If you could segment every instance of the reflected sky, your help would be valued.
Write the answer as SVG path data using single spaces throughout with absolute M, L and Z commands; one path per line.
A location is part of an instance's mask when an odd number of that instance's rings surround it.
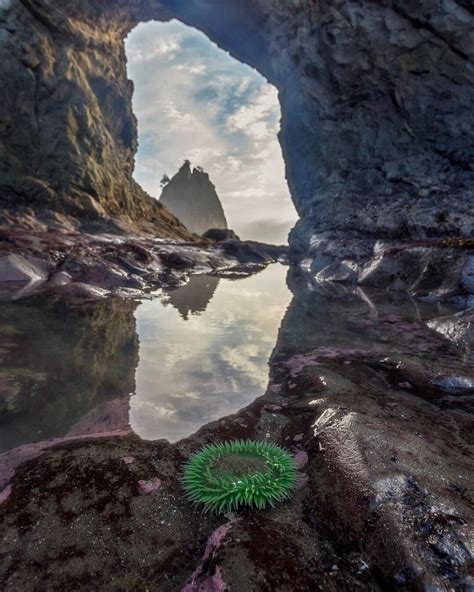
M 140 343 L 139 362 L 136 374 L 136 393 L 131 399 L 130 419 L 132 430 L 145 439 L 165 438 L 173 442 L 188 436 L 207 423 L 238 411 L 264 392 L 268 379 L 268 361 L 276 342 L 279 327 L 290 300 L 290 294 L 286 286 L 287 267 L 275 264 L 254 276 L 236 281 L 225 279 L 206 278 L 208 285 L 200 278 L 192 278 L 185 293 L 181 292 L 178 298 L 172 292 L 166 302 L 155 300 L 142 303 L 135 312 Z M 204 311 L 202 304 L 207 298 L 209 303 Z M 198 305 L 192 304 L 193 292 Z

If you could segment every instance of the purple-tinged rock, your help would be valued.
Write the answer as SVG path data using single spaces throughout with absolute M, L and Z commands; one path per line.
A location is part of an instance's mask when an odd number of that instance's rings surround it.
M 161 487 L 161 480 L 158 478 L 154 478 L 150 480 L 139 480 L 138 482 L 142 493 L 145 494 L 149 494 L 154 492 L 160 489 Z
M 295 459 L 298 467 L 300 469 L 304 467 L 308 462 L 309 458 L 307 453 L 303 450 L 299 450 L 295 455 Z

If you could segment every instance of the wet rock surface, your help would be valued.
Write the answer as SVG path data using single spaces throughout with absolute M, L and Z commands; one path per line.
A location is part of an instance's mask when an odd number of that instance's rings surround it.
M 157 589 L 165 591 L 284 590 L 468 590 L 472 588 L 473 448 L 471 317 L 444 304 L 471 305 L 473 288 L 472 242 L 473 220 L 471 120 L 472 112 L 472 10 L 468 2 L 314 2 L 253 0 L 162 2 L 6 0 L 0 3 L 0 139 L 1 299 L 28 301 L 47 291 L 69 307 L 89 301 L 105 303 L 81 322 L 101 327 L 104 357 L 81 358 L 81 333 L 72 331 L 77 353 L 71 360 L 78 380 L 87 368 L 91 397 L 73 402 L 80 413 L 65 416 L 63 435 L 13 447 L 0 455 L 0 583 L 4 591 Z M 133 301 L 154 288 L 182 286 L 188 273 L 214 273 L 236 278 L 281 257 L 283 252 L 233 240 L 215 245 L 200 243 L 165 209 L 132 181 L 137 139 L 123 41 L 137 22 L 174 17 L 201 30 L 242 61 L 258 68 L 278 89 L 282 106 L 282 144 L 290 187 L 301 219 L 291 237 L 292 261 L 302 274 L 289 278 L 296 296 L 285 317 L 271 362 L 268 392 L 240 412 L 212 423 L 177 444 L 141 441 L 127 427 L 128 393 L 134 375 L 124 361 L 137 355 L 137 342 L 119 327 L 133 329 Z M 204 516 L 186 502 L 179 481 L 183 461 L 202 444 L 236 438 L 261 438 L 287 446 L 300 464 L 300 486 L 291 501 L 260 512 L 240 511 L 226 517 Z M 11 327 L 2 334 L 0 354 L 16 374 L 0 373 L 0 408 L 10 415 L 38 405 L 46 434 L 48 404 L 56 404 L 54 384 L 45 383 L 47 356 L 24 368 L 15 367 L 15 338 Z M 125 366 L 111 383 L 102 380 L 101 369 L 107 362 Z M 429 311 L 403 294 L 425 299 Z M 110 295 L 124 299 L 111 305 Z M 11 229 L 18 222 L 27 232 Z M 54 326 L 54 314 L 44 318 Z
M 289 276 L 295 297 L 284 319 L 270 363 L 270 381 L 266 393 L 245 409 L 201 428 L 196 434 L 173 445 L 161 440 L 146 443 L 132 434 L 110 407 L 101 406 L 71 427 L 64 437 L 17 447 L 0 455 L 2 467 L 0 580 L 5 590 L 80 589 L 124 590 L 149 587 L 166 590 L 365 590 L 469 589 L 473 514 L 473 360 L 471 351 L 426 326 L 441 311 L 438 304 L 419 304 L 402 295 L 356 289 L 329 296 L 306 289 L 304 276 Z M 299 486 L 291 500 L 264 511 L 243 510 L 221 517 L 203 515 L 186 501 L 179 481 L 184 460 L 203 444 L 237 438 L 256 438 L 276 442 L 294 452 L 300 468 Z
M 185 284 L 189 274 L 206 274 L 215 273 L 244 275 L 253 273 L 276 261 L 286 259 L 287 248 L 249 241 L 227 240 L 215 245 L 208 241 L 190 243 L 136 236 L 100 235 L 54 231 L 28 231 L 3 227 L 0 231 L 0 299 L 5 300 L 17 300 L 48 292 L 54 293 L 69 300 L 106 298 L 111 295 L 127 298 L 143 298 L 150 289 L 178 287 Z
M 445 336 L 461 345 L 467 342 L 471 347 L 474 343 L 474 309 L 471 308 L 452 315 L 450 315 L 433 320 L 428 323 L 430 327 Z
M 371 239 L 359 239 L 354 237 L 334 238 L 330 233 L 307 235 L 303 240 L 295 228 L 290 250 L 290 261 L 299 268 L 316 291 L 337 291 L 339 286 L 360 286 L 408 293 L 419 299 L 451 302 L 462 308 L 472 307 L 474 303 L 474 294 L 472 282 L 472 270 L 474 262 L 474 241 L 470 239 L 443 239 L 427 241 L 386 241 Z

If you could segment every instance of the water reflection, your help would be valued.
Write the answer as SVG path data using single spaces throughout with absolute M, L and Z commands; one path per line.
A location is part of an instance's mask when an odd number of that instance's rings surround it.
M 273 350 L 273 383 L 280 380 L 277 375 L 290 356 L 309 353 L 316 365 L 326 364 L 323 374 L 328 388 L 348 389 L 347 374 L 358 373 L 359 388 L 367 388 L 374 381 L 394 380 L 396 384 L 410 384 L 409 393 L 434 401 L 464 405 L 462 396 L 448 392 L 451 403 L 425 386 L 440 373 L 445 377 L 472 378 L 472 353 L 449 343 L 425 326 L 428 319 L 453 312 L 449 307 L 413 301 L 405 295 L 381 293 L 367 294 L 359 290 L 338 289 L 338 293 L 311 292 L 289 279 L 295 295 L 289 309 L 290 295 L 286 285 L 287 268 L 276 264 L 253 276 L 240 280 L 221 279 L 205 276 L 192 278 L 190 284 L 159 299 L 137 303 L 115 299 L 74 307 L 45 299 L 5 304 L 0 309 L 0 451 L 32 442 L 63 436 L 101 433 L 127 429 L 129 425 L 142 438 L 178 440 L 191 434 L 207 423 L 236 412 L 262 394 L 268 383 L 268 362 Z M 390 357 L 395 365 L 383 362 Z
M 136 311 L 137 326 L 140 342 L 140 359 L 136 376 L 136 394 L 131 400 L 130 418 L 132 429 L 143 438 L 152 439 L 165 438 L 173 442 L 192 434 L 204 424 L 237 411 L 251 402 L 265 390 L 268 379 L 268 359 L 275 345 L 280 324 L 291 298 L 285 280 L 287 269 L 280 265 L 273 265 L 256 275 L 238 280 L 221 279 L 218 288 L 214 278 L 204 276 L 188 290 L 182 289 L 177 299 L 175 291 L 170 297 L 176 309 L 170 307 L 157 300 L 142 303 Z M 199 315 L 187 314 L 202 310 L 205 299 L 210 300 L 205 313 Z
M 191 276 L 189 282 L 185 285 L 169 293 L 167 301 L 178 311 L 184 320 L 188 320 L 189 315 L 195 315 L 205 311 L 215 292 L 219 282 L 219 278 L 211 276 L 204 275 L 202 276 Z
M 137 304 L 129 301 L 111 300 L 92 303 L 80 308 L 73 308 L 57 303 L 40 300 L 22 303 L 3 304 L 0 308 L 0 451 L 28 443 L 77 433 L 106 431 L 125 427 L 128 423 L 128 400 L 135 387 L 135 370 L 138 358 L 138 343 L 133 312 Z
M 0 309 L 0 451 L 30 443 L 65 436 L 101 433 L 126 429 L 130 423 L 137 434 L 149 439 L 164 438 L 175 440 L 191 434 L 207 422 L 238 410 L 263 392 L 267 383 L 269 357 L 275 344 L 279 325 L 290 299 L 285 280 L 286 268 L 275 265 L 252 277 L 236 281 L 206 276 L 192 277 L 189 284 L 159 299 L 142 303 L 114 299 L 73 306 L 46 298 L 2 305 Z

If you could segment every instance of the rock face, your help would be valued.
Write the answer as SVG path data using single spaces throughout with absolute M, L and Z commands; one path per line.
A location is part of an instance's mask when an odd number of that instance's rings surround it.
M 372 287 L 408 293 L 417 298 L 441 301 L 449 301 L 458 306 L 467 307 L 474 305 L 474 290 L 472 284 L 472 273 L 474 261 L 474 241 L 470 240 L 399 241 L 346 238 L 336 238 L 329 233 L 312 235 L 308 243 L 301 247 L 301 240 L 295 240 L 292 244 L 291 260 L 302 271 L 316 291 L 327 288 L 331 284 L 344 284 L 352 286 Z
M 227 229 L 227 221 L 221 203 L 214 186 L 210 180 L 208 174 L 198 168 L 191 169 L 190 161 L 186 161 L 177 173 L 164 188 L 159 201 L 171 212 L 192 232 L 200 235 L 212 228 Z
M 255 67 L 278 88 L 282 109 L 281 141 L 294 202 L 302 219 L 292 239 L 310 243 L 312 235 L 325 232 L 355 236 L 386 238 L 469 235 L 473 228 L 472 205 L 472 93 L 473 17 L 471 4 L 466 0 L 439 3 L 431 0 L 393 2 L 288 0 L 164 1 L 80 0 L 3 0 L 0 6 L 0 201 L 6 221 L 20 208 L 51 225 L 64 213 L 82 221 L 116 219 L 152 228 L 161 233 L 179 232 L 175 221 L 137 186 L 132 177 L 137 140 L 136 122 L 131 109 L 132 83 L 127 80 L 124 38 L 138 22 L 176 18 L 199 29 L 240 60 Z
M 102 15 L 101 4 L 74 2 L 59 4 L 48 2 L 24 2 L 7 0 L 0 3 L 0 189 L 0 220 L 7 223 L 19 222 L 23 225 L 64 226 L 92 229 L 96 226 L 111 231 L 147 231 L 170 237 L 190 237 L 188 233 L 176 219 L 137 185 L 132 177 L 136 147 L 136 121 L 131 108 L 132 85 L 126 75 L 126 62 L 123 39 L 128 20 L 123 12 L 110 19 L 106 9 Z

